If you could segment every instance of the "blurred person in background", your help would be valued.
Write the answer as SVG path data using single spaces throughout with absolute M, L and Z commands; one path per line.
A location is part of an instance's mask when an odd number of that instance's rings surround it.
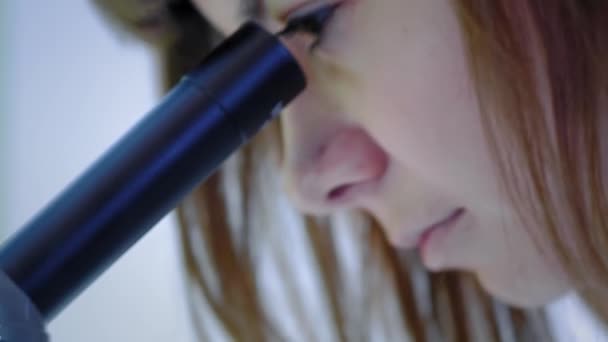
M 333 14 L 319 33 L 297 34 L 284 41 L 303 67 L 308 79 L 308 89 L 284 110 L 283 114 L 178 206 L 184 264 L 188 272 L 191 311 L 201 340 L 214 340 L 218 335 L 240 341 L 290 340 L 317 341 L 401 340 L 430 341 L 546 341 L 555 338 L 542 307 L 571 292 L 583 297 L 601 320 L 608 320 L 608 204 L 606 200 L 606 114 L 608 103 L 608 3 L 604 1 L 414 0 L 281 0 L 263 1 L 227 0 L 96 0 L 100 8 L 114 24 L 150 44 L 161 56 L 165 89 L 170 88 L 214 46 L 246 20 L 254 19 L 275 33 L 289 20 L 326 7 Z

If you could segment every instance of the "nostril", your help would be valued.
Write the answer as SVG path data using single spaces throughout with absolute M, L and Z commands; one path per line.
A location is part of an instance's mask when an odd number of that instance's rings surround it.
M 345 195 L 347 191 L 353 184 L 346 184 L 335 188 L 329 192 L 328 196 L 327 196 L 329 201 L 335 201 L 339 199 Z
M 389 159 L 386 153 L 363 129 L 356 127 L 344 127 L 334 134 L 313 145 L 314 149 L 295 158 L 293 165 L 294 195 L 303 208 L 313 208 L 321 212 L 336 209 L 358 208 L 369 205 L 379 190 L 388 167 Z

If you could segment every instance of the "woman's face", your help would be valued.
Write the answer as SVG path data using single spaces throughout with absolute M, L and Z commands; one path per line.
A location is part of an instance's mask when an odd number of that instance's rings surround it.
M 569 287 L 553 264 L 540 255 L 528 232 L 538 227 L 524 227 L 518 223 L 513 207 L 499 191 L 497 173 L 484 137 L 474 87 L 469 75 L 464 44 L 457 18 L 449 0 L 345 0 L 326 27 L 320 44 L 313 54 L 307 50 L 314 38 L 304 35 L 286 39 L 285 43 L 298 59 L 308 78 L 308 89 L 288 107 L 282 116 L 285 151 L 283 166 L 287 189 L 297 206 L 307 213 L 324 214 L 339 210 L 358 209 L 373 215 L 382 225 L 389 240 L 397 247 L 419 249 L 424 264 L 432 271 L 454 269 L 473 272 L 490 293 L 514 305 L 533 306 L 543 304 L 565 292 Z M 244 3 L 256 4 L 256 0 L 195 0 L 197 7 L 222 32 L 228 35 L 247 19 L 242 16 Z M 285 25 L 285 17 L 341 1 L 259 0 L 264 15 L 259 21 L 276 33 Z M 461 208 L 465 211 L 447 226 L 431 229 L 431 225 L 443 220 Z

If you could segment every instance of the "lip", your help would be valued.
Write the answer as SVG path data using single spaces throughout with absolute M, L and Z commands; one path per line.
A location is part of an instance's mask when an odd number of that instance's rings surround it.
M 425 229 L 419 237 L 417 245 L 420 254 L 425 265 L 429 266 L 427 262 L 429 251 L 429 247 L 432 241 L 436 239 L 440 235 L 446 235 L 437 233 L 447 233 L 459 220 L 465 212 L 465 208 L 458 208 L 444 219 L 432 225 Z

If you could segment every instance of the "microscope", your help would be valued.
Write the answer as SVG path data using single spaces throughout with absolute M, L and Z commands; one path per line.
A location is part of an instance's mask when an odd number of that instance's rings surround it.
M 40 342 L 50 340 L 44 326 L 64 308 L 187 195 L 210 175 L 233 153 L 246 143 L 306 87 L 304 73 L 293 56 L 281 41 L 280 34 L 271 34 L 255 22 L 247 22 L 217 47 L 195 68 L 184 76 L 156 107 L 19 231 L 0 247 L 0 342 Z

